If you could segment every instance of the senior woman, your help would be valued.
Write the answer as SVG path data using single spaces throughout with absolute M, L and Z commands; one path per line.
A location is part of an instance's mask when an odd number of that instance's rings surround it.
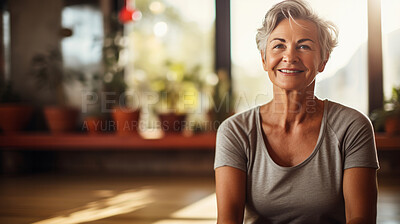
M 297 0 L 287 0 L 275 5 L 267 12 L 263 25 L 258 31 L 256 38 L 263 66 L 273 84 L 273 99 L 269 102 L 228 118 L 218 129 L 215 162 L 216 188 L 219 224 L 235 223 L 276 223 L 375 223 L 377 196 L 376 171 L 379 167 L 376 154 L 373 130 L 370 122 L 367 117 L 355 110 L 328 100 L 320 100 L 314 95 L 315 79 L 317 74 L 323 71 L 332 50 L 336 44 L 337 31 L 334 25 L 318 17 L 304 2 Z

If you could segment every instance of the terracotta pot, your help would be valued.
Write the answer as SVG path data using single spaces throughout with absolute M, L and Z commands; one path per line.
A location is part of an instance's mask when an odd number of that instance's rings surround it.
M 163 131 L 163 132 L 167 134 L 180 133 L 184 130 L 186 121 L 186 114 L 166 113 L 160 113 L 159 116 L 161 124 L 161 128 Z
M 86 117 L 84 121 L 85 122 L 83 127 L 87 130 L 89 134 L 98 134 L 102 132 L 107 131 L 107 127 L 106 124 L 107 124 L 106 120 L 100 117 L 92 116 L 88 117 Z
M 137 134 L 139 129 L 140 110 L 139 109 L 135 110 L 121 107 L 118 107 L 113 109 L 112 113 L 112 117 L 115 123 L 116 133 L 122 135 L 133 134 Z
M 2 130 L 5 134 L 8 134 L 15 133 L 23 131 L 26 126 L 30 120 L 33 112 L 33 107 L 28 105 L 18 104 L 1 104 L 0 107 L 0 126 Z
M 400 117 L 390 117 L 385 120 L 385 132 L 389 135 L 393 135 L 400 134 Z
M 52 133 L 63 133 L 76 131 L 78 118 L 79 114 L 79 110 L 75 108 L 69 107 L 59 107 L 53 106 L 55 107 L 45 107 L 44 109 L 44 113 L 48 127 Z

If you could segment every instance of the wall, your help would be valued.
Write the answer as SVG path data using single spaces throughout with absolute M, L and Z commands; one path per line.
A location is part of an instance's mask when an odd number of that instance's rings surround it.
M 54 96 L 47 91 L 43 90 L 38 91 L 37 85 L 30 72 L 30 68 L 32 57 L 38 53 L 43 53 L 50 50 L 60 49 L 60 43 L 61 37 L 60 33 L 61 25 L 61 12 L 63 5 L 63 0 L 9 0 L 8 5 L 10 16 L 10 33 L 11 37 L 10 56 L 11 63 L 10 70 L 10 78 L 14 85 L 15 90 L 19 93 L 24 100 L 40 105 L 55 101 Z

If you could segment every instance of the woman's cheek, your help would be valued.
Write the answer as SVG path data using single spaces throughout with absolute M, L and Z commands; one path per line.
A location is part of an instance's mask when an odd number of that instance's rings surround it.
M 272 57 L 267 58 L 267 65 L 268 71 L 270 71 L 274 70 L 274 68 L 278 65 L 280 60 L 279 61 L 279 57 L 274 56 L 270 56 Z

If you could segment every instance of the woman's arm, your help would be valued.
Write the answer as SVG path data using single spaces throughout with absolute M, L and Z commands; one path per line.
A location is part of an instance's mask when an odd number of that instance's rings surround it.
M 217 168 L 215 171 L 216 185 L 217 206 L 218 210 L 218 215 L 217 224 L 241 224 L 243 223 L 246 189 L 246 173 L 239 169 L 227 166 Z
M 343 184 L 343 192 L 345 201 L 346 219 L 348 224 L 356 224 L 360 223 L 365 224 L 376 224 L 377 197 L 377 188 L 376 173 L 376 169 L 368 168 L 349 168 L 344 171 Z

